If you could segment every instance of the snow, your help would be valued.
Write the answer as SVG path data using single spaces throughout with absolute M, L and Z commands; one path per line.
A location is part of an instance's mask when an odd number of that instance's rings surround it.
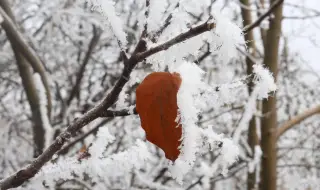
M 123 88 L 119 95 L 119 97 L 116 103 L 116 108 L 119 109 L 124 109 L 128 107 L 128 103 L 125 101 L 128 99 L 128 95 L 127 92 L 129 87 L 128 82 Z
M 228 169 L 228 167 L 236 161 L 239 154 L 239 149 L 231 139 L 225 138 L 213 132 L 211 128 L 204 129 L 197 127 L 198 115 L 201 113 L 203 105 L 207 97 L 201 93 L 209 93 L 205 90 L 212 89 L 201 80 L 204 73 L 198 66 L 193 63 L 185 62 L 180 65 L 180 67 L 175 71 L 181 75 L 182 83 L 179 89 L 177 97 L 179 111 L 178 120 L 182 125 L 183 132 L 182 136 L 181 153 L 176 161 L 170 168 L 170 172 L 173 178 L 175 178 L 178 183 L 183 184 L 183 178 L 193 167 L 202 144 L 210 144 L 210 147 L 216 147 L 217 142 L 223 143 L 220 151 L 219 164 L 221 168 L 221 173 L 226 176 Z
M 273 77 L 270 71 L 262 66 L 262 64 L 255 64 L 253 67 L 254 78 L 254 82 L 258 89 L 257 99 L 261 100 L 265 98 L 268 98 L 269 94 L 269 92 L 275 92 L 277 89 L 277 85 L 276 85 Z
M 198 114 L 200 113 L 200 109 L 197 106 L 195 99 L 200 96 L 200 91 L 203 85 L 202 79 L 203 71 L 196 65 L 193 63 L 185 62 L 176 70 L 180 75 L 182 82 L 178 92 L 177 98 L 177 102 L 179 110 L 178 120 L 182 125 L 182 143 L 180 149 L 181 153 L 170 170 L 171 173 L 178 183 L 182 183 L 182 179 L 185 174 L 192 168 L 196 159 L 196 154 L 198 151 L 198 145 L 200 141 L 200 134 L 198 128 L 196 124 L 198 119 Z
M 238 160 L 239 153 L 240 151 L 238 145 L 235 144 L 231 139 L 227 138 L 225 138 L 222 134 L 218 134 L 216 133 L 212 130 L 212 126 L 208 126 L 208 127 L 209 128 L 202 130 L 202 134 L 204 141 L 205 144 L 210 145 L 212 151 L 215 148 L 220 148 L 220 155 L 218 158 L 216 166 L 221 168 L 221 171 L 220 171 L 222 175 L 226 176 L 228 171 L 228 167 L 234 163 Z
M 44 148 L 48 148 L 51 143 L 53 139 L 54 131 L 50 123 L 48 116 L 47 107 L 47 103 L 46 92 L 40 76 L 38 73 L 35 73 L 33 77 L 34 77 L 34 80 L 38 96 L 39 100 L 40 111 L 42 123 L 45 131 L 45 144 Z
M 210 22 L 216 22 L 216 27 L 212 32 L 201 37 L 198 36 L 170 48 L 166 51 L 161 52 L 148 58 L 148 62 L 153 62 L 153 70 L 158 71 L 168 68 L 170 72 L 176 72 L 180 74 L 182 81 L 177 97 L 178 109 L 178 114 L 177 119 L 182 125 L 181 153 L 176 161 L 168 168 L 172 176 L 181 185 L 184 177 L 193 167 L 202 143 L 213 145 L 213 143 L 217 143 L 217 138 L 222 145 L 220 152 L 219 165 L 222 175 L 227 175 L 228 167 L 235 162 L 236 162 L 239 154 L 239 149 L 235 144 L 237 143 L 241 133 L 247 126 L 255 111 L 256 104 L 255 103 L 257 98 L 266 97 L 270 91 L 275 90 L 273 79 L 267 70 L 258 66 L 254 66 L 256 87 L 254 92 L 248 101 L 243 119 L 240 123 L 240 127 L 237 128 L 234 141 L 227 138 L 223 138 L 216 134 L 210 129 L 210 131 L 205 131 L 197 126 L 198 116 L 208 101 L 217 100 L 217 96 L 222 101 L 221 104 L 225 103 L 231 100 L 236 95 L 231 93 L 232 89 L 244 85 L 242 81 L 224 85 L 219 88 L 219 94 L 215 93 L 214 88 L 209 86 L 203 82 L 202 78 L 205 72 L 195 64 L 183 60 L 188 55 L 196 56 L 203 43 L 203 39 L 207 39 L 211 43 L 212 49 L 218 55 L 218 59 L 222 64 L 226 64 L 231 60 L 237 56 L 237 46 L 245 43 L 243 39 L 242 30 L 236 25 L 230 21 L 217 11 Z M 171 24 L 162 34 L 159 38 L 158 44 L 181 32 L 187 30 L 184 10 L 179 7 L 173 12 L 173 16 Z M 150 43 L 149 47 L 158 45 Z M 263 85 L 268 85 L 266 89 Z M 208 143 L 207 139 L 211 139 Z
M 275 92 L 277 88 L 273 77 L 270 72 L 270 71 L 265 68 L 260 64 L 256 64 L 254 65 L 253 66 L 253 73 L 254 75 L 253 80 L 254 86 L 250 96 L 246 104 L 245 105 L 245 110 L 240 121 L 238 126 L 235 131 L 233 138 L 233 139 L 237 144 L 238 142 L 240 137 L 242 132 L 243 132 L 248 128 L 250 120 L 254 115 L 256 112 L 256 104 L 257 100 L 261 100 L 265 98 L 268 98 L 270 92 Z
M 129 114 L 133 114 L 134 108 L 133 103 L 134 95 L 128 94 L 134 85 L 140 82 L 148 72 L 167 70 L 172 73 L 179 73 L 182 81 L 177 97 L 178 110 L 177 121 L 182 124 L 181 153 L 177 160 L 173 163 L 165 160 L 163 155 L 153 144 L 143 142 L 144 134 L 137 115 L 124 118 L 113 118 L 114 124 L 100 127 L 98 133 L 83 140 L 85 145 L 91 144 L 87 151 L 92 155 L 79 161 L 77 156 L 57 156 L 55 162 L 48 162 L 35 177 L 26 185 L 31 189 L 43 189 L 42 181 L 53 188 L 58 180 L 75 179 L 74 173 L 80 176 L 77 180 L 82 179 L 84 173 L 89 175 L 96 184 L 92 189 L 107 189 L 108 185 L 112 186 L 121 179 L 122 190 L 133 188 L 130 183 L 136 183 L 140 186 L 158 189 L 170 189 L 172 184 L 174 189 L 181 189 L 173 182 L 168 185 L 155 182 L 151 179 L 163 168 L 167 167 L 170 174 L 181 186 L 195 180 L 196 174 L 203 175 L 203 182 L 208 186 L 214 174 L 227 176 L 229 168 L 238 161 L 243 154 L 239 145 L 246 141 L 242 135 L 247 129 L 250 119 L 257 113 L 256 106 L 256 101 L 270 97 L 270 93 L 278 90 L 271 72 L 260 64 L 253 65 L 253 81 L 254 87 L 251 96 L 244 94 L 248 80 L 251 76 L 233 79 L 229 72 L 234 73 L 226 65 L 238 56 L 237 48 L 241 45 L 245 46 L 242 30 L 219 11 L 215 10 L 212 18 L 209 22 L 213 22 L 217 25 L 213 30 L 194 37 L 151 56 L 147 58 L 147 63 L 151 64 L 151 68 L 139 68 L 133 71 L 129 80 L 122 90 L 115 106 L 116 110 L 127 109 Z M 196 0 L 189 1 L 188 5 L 184 6 L 188 1 L 180 1 L 181 6 L 174 8 L 177 0 L 164 1 L 160 0 L 150 0 L 149 17 L 137 23 L 148 23 L 148 30 L 150 34 L 158 30 L 169 13 L 173 13 L 171 23 L 158 38 L 156 44 L 148 40 L 148 48 L 154 47 L 171 39 L 194 26 L 187 11 L 201 13 L 205 7 Z M 127 47 L 127 35 L 125 31 L 129 32 L 129 27 L 135 37 L 141 34 L 130 28 L 134 12 L 128 19 L 128 28 L 123 27 L 125 21 L 122 17 L 128 9 L 116 7 L 113 0 L 89 0 L 89 6 L 101 13 L 112 36 L 105 35 L 100 39 L 109 43 L 114 36 L 119 43 L 122 50 L 129 48 L 129 55 L 131 47 Z M 242 96 L 246 98 L 243 100 L 244 112 L 238 126 L 232 126 L 229 121 L 222 123 L 231 126 L 226 126 L 213 121 L 207 126 L 199 125 L 199 116 L 203 116 L 205 109 L 212 108 L 216 114 L 223 105 L 233 103 Z M 199 55 L 205 42 L 209 43 L 212 53 L 217 55 L 220 66 L 222 75 L 226 75 L 223 80 L 205 82 L 205 71 L 193 62 Z M 51 125 L 47 116 L 45 91 L 39 75 L 35 73 L 34 77 L 40 101 L 40 109 L 42 121 L 45 128 L 46 148 L 50 143 L 53 137 Z M 118 70 L 111 70 L 108 64 L 116 67 L 113 58 L 117 59 L 118 47 L 105 51 L 104 46 L 101 52 L 92 55 L 95 64 L 99 64 L 95 59 L 101 61 L 105 67 L 95 68 L 101 73 L 107 72 L 112 78 Z M 249 171 L 259 174 L 262 151 L 257 145 L 252 159 L 246 159 L 249 163 Z M 77 29 L 68 23 L 64 17 L 53 15 L 54 23 L 66 29 L 70 29 L 70 33 L 76 33 Z M 111 84 L 106 88 L 94 81 L 101 79 L 92 72 L 91 84 L 96 91 L 111 92 Z M 77 106 L 84 104 L 96 105 L 92 98 L 96 94 L 87 89 L 88 97 L 84 98 L 82 93 Z M 99 124 L 101 120 L 95 120 L 82 129 L 84 133 Z M 70 105 L 65 114 L 75 116 L 83 114 L 75 111 L 74 105 Z M 208 163 L 205 157 L 208 152 L 217 156 L 214 162 Z M 92 16 L 91 14 L 78 13 L 71 10 L 61 12 L 67 12 L 71 15 Z M 83 40 L 84 35 L 75 34 L 71 35 L 76 40 Z M 63 97 L 68 96 L 66 88 L 61 87 Z M 208 68 L 214 69 L 214 61 L 210 59 Z M 63 126 L 69 121 L 68 116 L 63 116 Z M 235 130 L 232 138 L 227 135 L 228 131 Z M 142 8 L 139 3 L 139 10 L 143 15 L 146 7 Z M 168 13 L 166 11 L 168 2 L 171 2 Z M 65 60 L 61 57 L 57 58 L 61 63 Z M 64 79 L 63 75 L 73 70 L 58 75 Z M 230 114 L 227 120 L 235 118 Z M 213 82 L 218 83 L 213 85 L 207 83 Z M 220 132 L 226 130 L 226 135 Z M 106 81 L 112 83 L 108 77 Z M 64 84 L 65 80 L 58 81 Z M 110 69 L 105 71 L 100 68 Z M 83 87 L 87 87 L 84 81 Z M 222 131 L 217 132 L 216 128 Z M 96 21 L 91 21 L 96 25 Z M 248 148 L 245 143 L 244 148 Z
M 126 47 L 127 43 L 127 35 L 124 31 L 124 30 L 121 18 L 118 15 L 115 9 L 115 7 L 113 1 L 109 0 L 87 0 L 90 6 L 91 5 L 92 6 L 92 10 L 96 10 L 102 14 L 105 18 L 106 19 L 107 27 L 114 33 L 115 37 L 119 40 L 120 44 L 120 46 L 122 49 Z
M 137 138 L 135 145 L 131 147 L 125 151 L 110 155 L 104 155 L 105 151 L 105 147 L 109 144 L 115 142 L 115 137 L 108 132 L 107 126 L 100 128 L 98 132 L 97 137 L 88 151 L 91 155 L 90 157 L 85 159 L 80 162 L 77 159 L 77 157 L 71 157 L 59 159 L 57 163 L 47 163 L 35 177 L 31 181 L 29 185 L 31 190 L 35 186 L 41 184 L 44 180 L 47 186 L 55 187 L 53 182 L 60 180 L 61 179 L 65 180 L 74 178 L 73 173 L 79 174 L 86 173 L 92 177 L 92 180 L 95 181 L 99 180 L 99 177 L 108 179 L 106 177 L 114 178 L 126 176 L 130 172 L 134 169 L 139 169 L 143 167 L 145 161 L 148 160 L 151 155 L 150 154 L 145 143 Z
M 99 130 L 95 143 L 93 143 L 89 150 L 90 150 L 90 154 L 94 157 L 98 157 L 102 155 L 105 149 L 105 146 L 114 141 L 115 141 L 115 137 L 111 135 L 106 127 L 101 127 Z
M 248 128 L 250 120 L 254 115 L 256 111 L 256 104 L 258 92 L 259 88 L 255 87 L 250 96 L 246 104 L 245 105 L 245 109 L 241 119 L 235 131 L 233 138 L 234 142 L 237 143 L 239 142 L 242 131 L 243 132 Z
M 166 7 L 167 5 L 166 1 L 160 0 L 150 0 L 149 11 L 149 15 L 147 19 L 148 33 L 151 33 L 157 31 L 163 24 L 163 20 L 164 12 L 166 11 Z
M 216 24 L 216 26 L 214 30 L 215 35 L 211 36 L 210 42 L 211 46 L 211 49 L 215 51 L 212 53 L 216 53 L 218 57 L 218 60 L 220 60 L 221 64 L 225 64 L 237 57 L 238 53 L 236 47 L 240 45 L 245 45 L 245 43 L 243 35 L 241 28 L 234 23 L 232 22 L 226 17 L 218 10 L 214 11 L 213 19 Z

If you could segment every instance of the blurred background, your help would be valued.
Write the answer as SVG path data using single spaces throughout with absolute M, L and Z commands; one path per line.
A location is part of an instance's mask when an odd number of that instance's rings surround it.
M 231 166 L 227 176 L 222 176 L 216 169 L 215 162 L 219 156 L 219 152 L 207 150 L 198 157 L 194 169 L 185 178 L 185 183 L 181 186 L 170 177 L 163 152 L 149 143 L 148 147 L 153 156 L 152 160 L 146 164 L 145 168 L 112 177 L 114 171 L 110 171 L 110 176 L 100 177 L 98 182 L 94 182 L 88 177 L 81 177 L 75 174 L 73 179 L 62 179 L 55 182 L 55 189 L 164 189 L 261 190 L 315 190 L 320 189 L 320 62 L 320 0 L 285 0 L 275 10 L 258 25 L 244 35 L 248 51 L 243 47 L 238 48 L 238 56 L 227 64 L 222 65 L 217 59 L 217 55 L 210 50 L 211 46 L 204 40 L 198 56 L 186 56 L 185 59 L 196 63 L 206 72 L 205 81 L 211 85 L 230 83 L 252 74 L 252 64 L 263 63 L 277 79 L 278 90 L 267 100 L 257 102 L 257 111 L 242 133 L 239 141 L 240 153 L 239 161 Z M 72 122 L 98 103 L 112 88 L 120 76 L 123 68 L 122 58 L 117 40 L 104 23 L 106 19 L 90 7 L 85 1 L 67 0 L 0 0 L 0 7 L 5 12 L 28 45 L 38 58 L 34 63 L 23 52 L 24 47 L 20 46 L 14 33 L 2 22 L 0 29 L 0 180 L 28 164 L 53 142 L 54 138 Z M 189 25 L 199 25 L 208 19 L 215 11 L 219 11 L 242 28 L 251 24 L 264 14 L 278 0 L 163 0 L 165 5 L 159 26 L 166 23 L 174 10 L 180 7 L 184 12 Z M 99 128 L 107 125 L 109 130 L 116 138 L 115 142 L 107 147 L 108 154 L 118 153 L 125 150 L 133 144 L 137 138 L 145 139 L 138 115 L 131 115 L 123 117 L 100 118 L 84 127 L 59 154 L 59 160 L 77 155 L 82 148 L 89 146 L 95 137 Z M 252 89 L 250 83 L 241 92 L 237 92 L 222 106 L 208 105 L 208 109 L 200 116 L 198 123 L 200 127 L 210 125 L 217 132 L 232 138 L 239 124 Z M 139 24 L 145 13 L 145 0 L 114 0 L 116 9 L 121 19 L 128 42 L 126 51 L 130 56 L 139 40 L 143 26 Z M 116 110 L 128 108 L 135 104 L 135 88 L 151 70 L 151 63 L 142 62 L 138 64 L 131 76 L 131 85 L 125 87 L 118 101 L 112 108 Z M 36 93 L 42 90 L 51 95 L 47 102 L 49 123 L 44 123 L 40 113 L 42 99 Z M 45 89 L 39 89 L 38 81 L 33 78 L 34 71 L 47 73 L 46 83 L 40 74 Z M 26 182 L 20 189 L 33 189 L 32 182 Z M 34 189 L 47 189 L 44 185 Z M 43 67 L 36 67 L 37 63 L 42 63 Z

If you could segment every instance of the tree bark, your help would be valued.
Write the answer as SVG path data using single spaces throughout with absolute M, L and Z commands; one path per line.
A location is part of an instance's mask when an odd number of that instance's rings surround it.
M 260 27 L 260 32 L 261 38 L 263 42 L 263 45 L 265 48 L 266 44 L 266 31 L 267 33 L 266 29 L 265 29 L 262 27 Z M 264 10 L 265 6 L 264 8 L 265 1 L 264 0 L 260 0 L 260 7 L 258 4 L 257 8 Z M 260 17 L 262 13 L 259 11 L 257 13 L 258 18 L 259 17 Z
M 262 118 L 261 127 L 261 146 L 263 154 L 262 157 L 261 169 L 261 173 L 260 190 L 277 190 L 277 172 L 276 168 L 277 164 L 277 155 L 276 144 L 277 140 L 276 136 L 277 128 L 277 118 L 276 97 L 275 93 L 274 96 L 264 100 L 263 103 L 263 112 L 266 116 Z M 275 8 L 272 16 L 270 19 L 269 28 L 267 32 L 267 36 L 266 43 L 264 49 L 264 60 L 263 62 L 266 67 L 268 67 L 273 74 L 276 82 L 277 78 L 278 66 L 278 59 L 279 43 L 281 31 L 282 14 L 283 4 L 282 4 Z M 270 4 L 276 3 L 276 0 L 270 0 Z
M 287 121 L 281 126 L 278 128 L 277 129 L 277 139 L 278 139 L 287 131 L 293 127 L 306 119 L 307 119 L 312 116 L 320 113 L 320 105 L 317 106 L 312 108 L 311 108 L 307 110 L 302 113 L 295 116 L 291 119 Z
M 16 59 L 16 61 L 21 79 L 22 81 L 23 87 L 26 93 L 27 98 L 32 114 L 33 133 L 34 151 L 33 156 L 36 157 L 41 154 L 44 147 L 45 138 L 45 132 L 41 116 L 40 107 L 40 101 L 37 92 L 30 66 L 28 64 L 22 55 L 18 52 L 17 52 L 15 47 L 13 45 L 14 52 Z
M 16 25 L 16 22 L 12 11 L 7 0 L 1 0 L 0 3 L 0 7 L 2 8 L 0 13 L 4 18 L 4 20 L 1 24 L 5 31 L 11 44 L 15 44 L 16 51 L 20 53 L 28 63 L 33 69 L 36 72 L 40 75 L 43 84 L 46 91 L 47 105 L 47 109 L 48 117 L 49 119 L 51 115 L 51 111 L 52 103 L 48 80 L 46 72 L 44 67 L 43 64 L 38 56 L 34 51 L 28 44 L 19 31 Z
M 250 147 L 251 148 L 252 156 L 255 154 L 255 146 L 259 144 L 259 140 L 257 134 L 256 123 L 256 119 L 253 115 L 249 123 L 248 138 L 247 140 Z M 244 36 L 249 52 L 252 57 L 256 57 L 256 49 L 254 39 L 253 30 L 249 30 Z M 241 13 L 243 21 L 243 26 L 248 26 L 252 24 L 252 16 L 250 10 L 247 9 L 243 7 L 241 7 Z M 248 170 L 247 175 L 247 190 L 252 190 L 255 188 L 256 180 L 256 176 L 255 172 L 250 173 Z M 251 75 L 253 72 L 253 68 L 254 62 L 248 57 L 246 57 L 246 59 L 247 75 Z M 248 7 L 250 6 L 250 0 L 240 0 L 240 2 L 244 5 Z M 248 90 L 249 94 L 251 94 L 253 89 L 253 82 L 251 81 L 248 86 Z
M 19 47 L 19 44 L 15 43 L 16 37 L 9 28 L 12 28 L 12 23 L 5 18 L 1 25 L 4 29 L 12 47 L 16 60 L 16 62 L 19 72 L 24 90 L 25 90 L 28 102 L 31 110 L 32 116 L 33 131 L 34 153 L 34 157 L 36 157 L 42 153 L 44 146 L 45 138 L 45 132 L 41 115 L 40 108 L 40 101 L 37 92 L 33 77 L 32 71 L 29 63 L 20 51 L 21 47 Z M 5 16 L 10 17 L 10 21 L 15 23 L 15 19 L 7 0 L 0 0 L 0 11 L 2 16 Z

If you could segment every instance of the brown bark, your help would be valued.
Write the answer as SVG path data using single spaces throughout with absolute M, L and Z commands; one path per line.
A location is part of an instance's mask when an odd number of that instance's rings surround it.
M 277 129 L 277 139 L 279 139 L 285 132 L 301 122 L 306 119 L 316 114 L 319 114 L 320 112 L 320 105 L 317 106 L 312 108 L 311 108 L 302 113 L 295 116 L 293 118 L 286 122 L 281 126 Z
M 274 10 L 278 8 L 282 4 L 284 0 L 270 0 L 272 4 L 271 4 L 269 9 L 263 14 L 261 14 L 257 20 L 244 28 L 244 33 L 245 33 L 260 25 L 262 21 L 272 14 Z
M 260 28 L 260 32 L 261 38 L 263 42 L 263 45 L 265 48 L 266 44 L 266 31 L 267 33 L 266 29 L 265 29 L 261 27 Z M 260 0 L 260 5 L 262 6 L 257 6 L 258 9 L 260 9 L 264 10 L 265 6 L 264 8 L 265 1 L 264 0 Z M 258 11 L 257 14 L 258 18 L 259 17 L 261 16 L 261 12 Z
M 30 67 L 26 61 L 20 53 L 15 50 L 17 49 L 13 46 L 15 56 L 20 76 L 22 81 L 23 87 L 26 93 L 27 99 L 31 109 L 32 117 L 33 131 L 34 153 L 34 157 L 36 157 L 41 154 L 44 147 L 45 138 L 45 131 L 44 129 L 40 111 L 39 96 L 38 96 L 35 84 L 33 80 L 33 76 Z
M 257 134 L 256 123 L 256 119 L 253 115 L 249 123 L 248 136 L 248 140 L 247 140 L 250 147 L 251 148 L 252 156 L 256 153 L 254 147 L 259 144 L 259 140 Z M 256 49 L 254 39 L 253 30 L 249 30 L 244 36 L 246 43 L 247 41 L 247 46 L 249 50 L 249 54 L 253 57 L 255 57 L 256 51 Z M 243 21 L 243 26 L 248 26 L 252 24 L 252 18 L 250 10 L 247 9 L 243 7 L 241 7 L 241 13 Z M 255 172 L 250 173 L 248 170 L 247 175 L 247 190 L 253 190 L 255 186 L 256 182 L 256 177 Z M 253 72 L 253 67 L 252 67 L 254 64 L 253 60 L 248 57 L 246 57 L 246 59 L 247 75 L 251 75 Z M 253 83 L 251 80 L 248 86 L 249 95 L 250 93 L 251 95 L 253 88 Z M 250 0 L 241 0 L 240 2 L 246 6 L 250 6 Z
M 15 19 L 11 10 L 6 0 L 2 0 L 0 3 L 0 12 L 3 17 L 12 17 L 10 18 L 5 18 L 1 25 L 4 29 L 11 44 L 16 60 L 16 62 L 22 82 L 23 87 L 26 93 L 27 99 L 31 110 L 32 116 L 33 131 L 34 153 L 34 158 L 41 154 L 44 147 L 44 140 L 45 142 L 44 135 L 45 131 L 44 129 L 40 111 L 40 101 L 37 92 L 32 73 L 31 68 L 28 62 L 20 51 L 19 43 L 15 43 L 16 35 L 13 34 L 12 30 L 12 25 Z
M 47 104 L 47 108 L 48 118 L 50 118 L 51 109 L 52 105 L 51 97 L 48 80 L 45 69 L 40 59 L 30 46 L 28 44 L 25 40 L 22 35 L 17 28 L 14 16 L 7 0 L 1 0 L 0 3 L 0 13 L 4 19 L 4 20 L 1 24 L 5 31 L 11 44 L 14 44 L 17 52 L 19 52 L 33 69 L 36 72 L 40 75 L 43 84 L 46 91 Z
M 277 173 L 276 169 L 277 159 L 276 141 L 277 120 L 276 97 L 275 93 L 274 96 L 267 99 L 263 101 L 263 112 L 266 116 L 262 118 L 261 127 L 261 148 L 263 153 L 261 167 L 261 173 L 260 190 L 277 190 Z M 273 74 L 277 81 L 278 64 L 278 60 L 279 42 L 281 32 L 282 12 L 283 3 L 274 9 L 273 16 L 270 20 L 269 27 L 267 33 L 267 37 L 266 44 L 264 48 L 264 60 L 263 62 L 266 67 L 268 67 Z M 270 0 L 270 4 L 274 4 L 277 0 Z

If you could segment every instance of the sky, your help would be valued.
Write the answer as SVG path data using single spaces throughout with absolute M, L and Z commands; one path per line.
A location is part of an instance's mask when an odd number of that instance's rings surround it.
M 320 77 L 320 0 L 303 0 L 305 1 L 297 0 L 289 0 L 284 2 L 288 4 L 302 5 L 306 8 L 314 9 L 319 12 L 319 16 L 315 18 L 309 19 L 311 18 L 305 19 L 285 19 L 283 22 L 283 32 L 288 38 L 288 45 L 292 52 L 299 53 L 307 66 L 311 67 L 315 73 L 317 73 Z M 297 9 L 286 5 L 284 11 L 284 16 L 291 16 L 289 17 L 298 16 L 296 17 L 306 16 L 307 13 L 303 14 Z M 310 13 L 310 10 L 306 10 L 306 11 Z
M 297 59 L 297 63 L 300 63 L 306 69 L 304 70 L 312 71 L 314 75 L 310 75 L 305 79 L 313 81 L 311 82 L 320 82 L 320 0 L 285 0 L 283 14 L 285 18 L 282 23 L 282 32 L 285 37 L 287 37 L 288 41 L 289 52 L 291 55 L 296 54 L 300 55 L 295 57 Z M 312 16 L 313 10 L 318 13 L 318 17 L 309 18 L 303 19 L 301 18 L 311 14 Z M 234 7 L 239 7 L 239 0 L 233 0 L 232 3 Z M 261 27 L 268 27 L 268 23 L 266 20 L 261 23 Z M 255 35 L 258 39 L 260 35 L 260 31 L 256 29 L 254 31 Z M 252 13 L 253 20 L 257 20 L 257 15 Z M 297 5 L 305 8 L 304 10 L 294 7 Z M 223 6 L 223 4 L 218 4 L 225 1 L 217 1 L 218 5 Z M 265 1 L 267 7 L 269 7 L 269 1 Z M 256 0 L 251 0 L 252 4 Z M 252 9 L 255 10 L 255 4 Z M 280 49 L 284 46 L 280 45 Z

